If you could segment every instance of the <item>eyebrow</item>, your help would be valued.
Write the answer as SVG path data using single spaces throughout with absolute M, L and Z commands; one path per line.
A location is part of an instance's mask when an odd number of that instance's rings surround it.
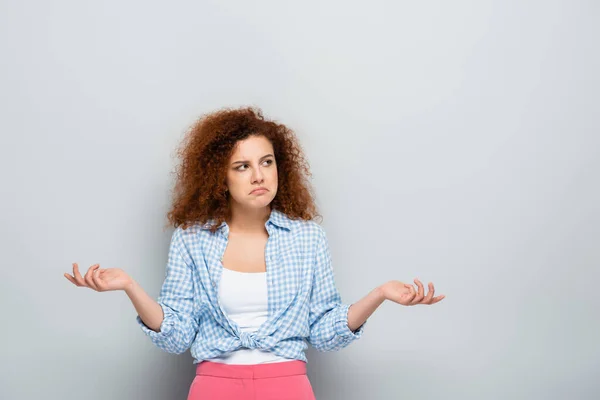
M 244 163 L 250 163 L 250 161 L 246 160 L 239 160 L 241 161 L 236 161 L 231 164 L 234 165 L 232 164 Z M 264 156 L 259 159 L 262 160 L 270 156 L 275 157 L 271 154 L 268 154 Z

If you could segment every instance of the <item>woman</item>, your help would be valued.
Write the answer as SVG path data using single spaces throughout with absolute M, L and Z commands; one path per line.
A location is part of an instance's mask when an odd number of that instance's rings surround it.
M 136 318 L 140 327 L 156 346 L 170 353 L 182 353 L 190 349 L 196 365 L 196 376 L 190 387 L 188 399 L 315 399 L 307 374 L 305 352 L 308 343 L 320 351 L 340 350 L 361 336 L 367 319 L 386 299 L 402 305 L 431 304 L 439 302 L 444 296 L 434 297 L 434 286 L 430 283 L 427 295 L 421 282 L 415 278 L 416 287 L 399 281 L 390 281 L 374 289 L 359 301 L 351 305 L 343 304 L 335 284 L 327 238 L 323 229 L 313 219 L 318 216 L 308 181 L 309 169 L 293 132 L 285 126 L 265 119 L 257 108 L 222 109 L 202 117 L 189 132 L 179 151 L 183 161 L 179 168 L 173 205 L 168 215 L 169 223 L 176 228 L 171 239 L 165 278 L 158 301 L 154 301 L 126 272 L 116 268 L 101 269 L 96 263 L 81 277 L 77 264 L 73 264 L 73 276 L 64 274 L 75 285 L 99 291 L 124 290 L 138 313 Z

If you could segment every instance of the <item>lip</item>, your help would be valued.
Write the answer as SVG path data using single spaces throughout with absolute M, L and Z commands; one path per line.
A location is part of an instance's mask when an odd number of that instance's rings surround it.
M 267 192 L 268 190 L 268 189 L 264 187 L 260 187 L 255 189 L 249 194 L 262 193 Z

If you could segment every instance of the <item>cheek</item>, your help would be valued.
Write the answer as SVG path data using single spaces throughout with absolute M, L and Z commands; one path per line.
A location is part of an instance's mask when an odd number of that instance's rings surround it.
M 271 179 L 275 181 L 276 183 L 278 178 L 278 173 L 276 168 L 274 168 L 271 173 Z
M 228 176 L 227 181 L 230 191 L 236 191 L 240 186 L 240 179 L 239 177 L 232 174 Z

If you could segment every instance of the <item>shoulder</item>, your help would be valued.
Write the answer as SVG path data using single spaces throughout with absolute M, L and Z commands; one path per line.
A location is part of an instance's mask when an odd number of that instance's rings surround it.
M 294 233 L 294 236 L 299 237 L 304 241 L 315 244 L 324 243 L 327 239 L 325 230 L 320 224 L 313 220 L 295 220 L 291 231 Z
M 214 234 L 208 229 L 204 225 L 195 223 L 184 229 L 180 226 L 173 231 L 171 239 L 172 243 L 174 243 L 189 249 L 197 247 L 207 243 L 214 239 Z
M 196 235 L 197 235 L 205 230 L 202 227 L 202 225 L 197 224 L 193 224 L 184 229 L 182 226 L 179 226 L 174 230 L 172 234 L 172 238 L 181 239 Z
M 320 224 L 313 220 L 293 220 L 294 226 L 294 228 L 303 232 L 309 232 L 318 233 L 325 232 L 323 228 Z

